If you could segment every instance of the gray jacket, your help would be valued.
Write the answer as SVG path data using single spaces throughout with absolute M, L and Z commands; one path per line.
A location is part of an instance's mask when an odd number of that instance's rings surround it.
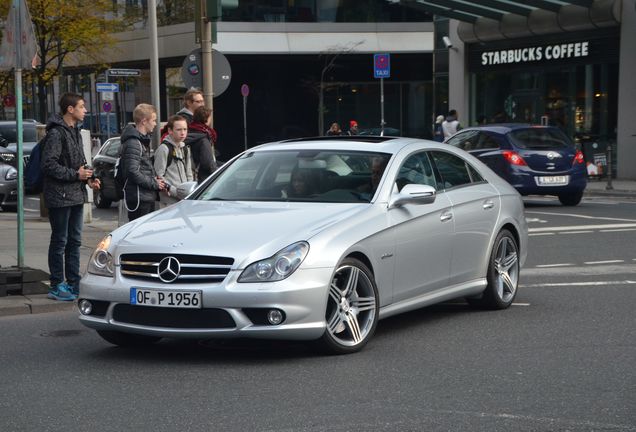
M 146 135 L 141 135 L 134 125 L 127 125 L 124 129 L 120 138 L 122 145 L 121 155 L 126 175 L 125 197 L 129 208 L 134 208 L 138 202 L 148 202 L 157 200 L 157 192 L 159 188 L 155 178 L 156 176 L 151 159 L 150 150 L 150 137 Z
M 66 125 L 61 115 L 56 115 L 50 119 L 46 126 L 47 136 L 45 143 L 41 151 L 41 169 L 44 175 L 43 190 L 44 201 L 47 208 L 58 208 L 84 204 L 87 200 L 86 182 L 79 180 L 78 169 L 86 163 L 79 128 Z

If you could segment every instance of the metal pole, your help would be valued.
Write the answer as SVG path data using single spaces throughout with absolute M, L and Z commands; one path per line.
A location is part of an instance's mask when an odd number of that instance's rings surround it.
M 151 82 L 151 93 L 152 105 L 156 108 L 157 121 L 159 124 L 161 117 L 160 97 L 159 76 L 159 66 L 158 43 L 157 27 L 156 0 L 148 0 L 149 37 L 151 46 L 150 64 Z M 153 136 L 153 148 L 157 148 L 159 146 L 160 134 L 160 127 L 156 127 Z
M 246 151 L 248 147 L 247 142 L 247 129 L 246 114 L 247 100 L 247 96 L 243 96 L 243 116 L 244 136 L 244 147 Z
M 380 98 L 381 106 L 381 136 L 384 136 L 385 117 L 384 114 L 384 78 L 380 78 L 381 82 L 381 94 Z
M 212 22 L 206 18 L 206 9 L 205 0 L 201 1 L 202 18 L 201 27 L 202 31 L 201 44 L 201 56 L 203 72 L 202 82 L 203 84 L 203 93 L 205 101 L 205 106 L 212 110 L 213 113 L 213 72 L 212 49 Z M 214 113 L 212 115 L 212 128 L 214 124 Z
M 612 181 L 612 146 L 610 142 L 608 142 L 607 147 L 607 168 L 608 174 L 607 172 L 608 178 L 606 188 L 606 190 L 613 190 Z
M 24 268 L 24 192 L 23 171 L 24 167 L 23 158 L 23 135 L 22 112 L 23 108 L 22 99 L 22 58 L 21 37 L 22 37 L 20 0 L 13 0 L 15 11 L 15 26 L 16 32 L 14 37 L 16 50 L 15 87 L 16 95 L 16 135 L 17 157 L 18 181 L 18 195 L 17 199 L 18 215 L 18 231 L 17 235 L 18 249 L 18 260 L 17 264 L 19 268 Z

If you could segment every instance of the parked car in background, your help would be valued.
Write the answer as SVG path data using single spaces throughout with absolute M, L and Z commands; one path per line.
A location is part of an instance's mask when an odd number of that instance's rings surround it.
M 318 340 L 330 351 L 341 354 L 359 351 L 370 340 L 380 319 L 458 297 L 480 308 L 503 309 L 511 305 L 517 292 L 520 270 L 527 256 L 528 232 L 522 199 L 515 189 L 470 154 L 445 144 L 409 138 L 357 136 L 299 139 L 267 144 L 249 149 L 225 164 L 192 192 L 195 182 L 178 187 L 179 202 L 124 225 L 106 236 L 93 253 L 80 284 L 79 306 L 81 322 L 115 345 L 139 347 L 167 338 L 258 338 Z
M 17 144 L 16 123 L 15 121 L 0 121 L 0 136 L 7 140 L 8 144 L 5 149 L 0 149 L 0 157 L 2 162 L 8 163 L 16 167 Z M 22 124 L 23 126 L 23 162 L 25 166 L 30 156 L 32 150 L 38 142 L 38 135 L 37 128 L 39 123 L 34 120 L 24 120 Z
M 18 173 L 15 167 L 8 163 L 4 163 L 4 151 L 9 142 L 1 136 L 0 138 L 0 208 L 3 210 L 15 210 L 17 207 L 17 193 L 18 195 L 17 179 Z
M 444 142 L 466 151 L 477 157 L 494 171 L 511 184 L 522 195 L 555 195 L 563 205 L 574 206 L 580 204 L 587 181 L 587 174 L 583 154 L 561 130 L 555 127 L 524 124 L 494 124 L 463 129 Z
M 101 147 L 92 159 L 92 165 L 94 169 L 95 176 L 101 180 L 101 187 L 99 191 L 94 191 L 93 201 L 97 208 L 109 208 L 113 202 L 118 201 L 118 199 L 115 187 L 114 172 L 115 164 L 120 153 L 121 142 L 119 137 L 115 137 L 107 140 Z

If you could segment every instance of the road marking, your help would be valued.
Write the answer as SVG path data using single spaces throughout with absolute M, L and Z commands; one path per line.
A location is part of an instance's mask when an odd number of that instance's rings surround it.
M 539 214 L 557 216 L 566 216 L 585 219 L 603 220 L 614 221 L 632 222 L 636 222 L 636 219 L 611 218 L 613 217 L 600 217 L 584 215 L 565 213 L 542 212 L 538 211 L 526 211 L 526 213 Z
M 554 233 L 530 233 L 529 236 L 550 236 L 555 235 Z
M 533 222 L 542 223 L 547 223 L 547 220 L 545 220 L 537 218 L 526 218 L 526 221 L 529 223 L 535 223 Z
M 512 303 L 511 306 L 523 306 L 525 307 L 530 306 L 530 303 Z
M 619 285 L 631 285 L 636 284 L 636 281 L 626 280 L 622 281 L 604 281 L 582 282 L 574 282 L 552 283 L 526 284 L 518 285 L 522 288 L 547 287 L 557 287 L 580 286 L 596 286 Z
M 535 267 L 539 268 L 543 268 L 560 267 L 571 266 L 575 264 L 569 263 L 559 263 L 557 264 L 552 264 L 538 265 Z
M 619 232 L 632 231 L 636 231 L 636 227 L 635 229 L 616 229 L 600 230 L 600 232 Z
M 607 224 L 593 225 L 571 226 L 544 227 L 540 228 L 529 228 L 529 232 L 535 233 L 540 232 L 547 232 L 568 231 L 593 230 L 609 229 L 630 228 L 636 228 L 636 224 L 632 223 L 630 224 Z
M 584 262 L 584 264 L 591 265 L 603 264 L 622 263 L 625 261 L 623 260 L 606 260 L 604 261 L 600 261 Z
M 568 231 L 560 233 L 558 233 L 562 235 L 575 234 L 579 234 L 592 233 L 595 231 L 589 230 L 585 230 L 581 231 Z

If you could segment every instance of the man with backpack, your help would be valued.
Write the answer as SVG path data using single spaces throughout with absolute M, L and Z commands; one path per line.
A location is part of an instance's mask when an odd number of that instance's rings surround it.
M 158 192 L 166 189 L 166 182 L 156 175 L 151 158 L 150 151 L 151 134 L 157 123 L 156 109 L 150 104 L 138 104 L 133 111 L 134 125 L 127 125 L 122 132 L 121 138 L 121 154 L 118 169 L 124 174 L 123 195 L 124 204 L 128 213 L 129 222 L 150 213 L 154 210 Z
M 60 97 L 59 105 L 61 113 L 51 118 L 46 127 L 47 134 L 40 147 L 40 168 L 43 175 L 43 198 L 49 214 L 49 220 L 52 230 L 48 254 L 50 281 L 49 298 L 62 301 L 71 301 L 76 299 L 79 293 L 80 268 L 80 251 L 83 222 L 83 207 L 87 199 L 86 185 L 97 191 L 100 187 L 100 180 L 93 177 L 93 170 L 86 164 L 78 123 L 83 121 L 86 111 L 83 98 L 78 94 L 66 93 Z

